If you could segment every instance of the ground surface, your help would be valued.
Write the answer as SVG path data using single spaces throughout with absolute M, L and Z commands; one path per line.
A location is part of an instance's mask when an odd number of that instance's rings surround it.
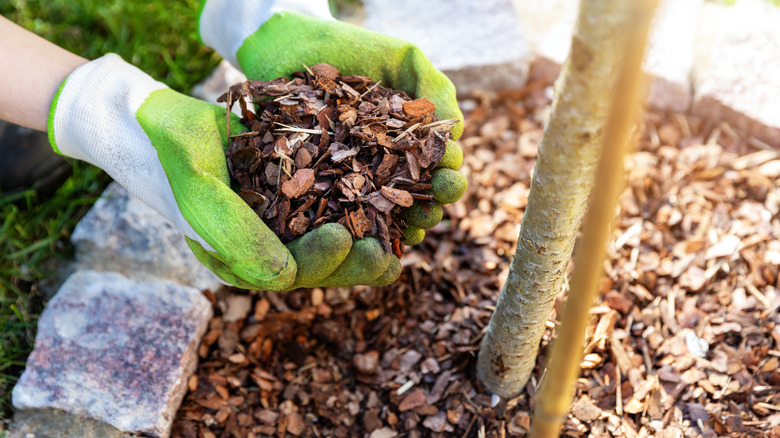
M 340 437 L 445 436 L 523 436 L 528 429 L 533 395 L 541 375 L 539 365 L 522 395 L 491 410 L 490 397 L 475 378 L 476 353 L 512 255 L 527 196 L 538 143 L 550 107 L 543 87 L 482 95 L 465 103 L 466 133 L 461 141 L 466 155 L 463 169 L 471 184 L 462 201 L 447 207 L 445 220 L 428 234 L 423 244 L 406 253 L 402 277 L 390 287 L 299 290 L 288 294 L 262 293 L 251 295 L 231 288 L 208 294 L 217 312 L 200 348 L 201 363 L 175 423 L 174 437 L 336 436 Z M 607 278 L 602 282 L 604 297 L 595 308 L 573 410 L 565 424 L 565 436 L 780 436 L 780 347 L 778 268 L 780 261 L 780 191 L 776 183 L 780 168 L 776 152 L 739 135 L 726 125 L 684 116 L 647 114 L 639 152 L 630 156 L 628 184 L 610 251 Z M 541 353 L 553 333 L 552 315 Z
M 295 409 L 307 427 L 301 435 L 327 436 L 337 422 L 357 437 L 372 427 L 388 427 L 405 435 L 408 424 L 428 435 L 425 421 L 433 409 L 425 405 L 401 412 L 397 402 L 414 393 L 404 408 L 419 404 L 419 387 L 445 415 L 457 419 L 458 404 L 468 424 L 442 434 L 456 436 L 477 436 L 484 423 L 486 434 L 496 434 L 503 421 L 509 436 L 528 423 L 529 402 L 539 372 L 514 407 L 493 413 L 485 409 L 487 398 L 473 380 L 473 353 L 478 345 L 479 330 L 486 323 L 516 238 L 540 121 L 518 121 L 540 105 L 508 103 L 497 106 L 481 101 L 483 110 L 470 111 L 466 167 L 473 187 L 462 203 L 448 210 L 454 234 L 443 226 L 408 256 L 404 277 L 392 287 L 376 291 L 312 291 L 274 300 L 272 295 L 260 295 L 271 305 L 262 330 L 291 327 L 274 338 L 263 334 L 258 346 L 272 349 L 256 366 L 233 364 L 224 369 L 217 340 L 210 346 L 199 374 L 196 392 L 186 400 L 177 425 L 178 434 L 207 423 L 220 437 L 227 422 L 296 431 Z M 724 153 L 712 163 L 700 164 L 719 152 L 695 147 L 713 135 L 713 125 L 673 116 L 655 115 L 649 118 L 659 139 L 655 146 L 646 133 L 644 148 L 660 161 L 632 176 L 639 189 L 647 182 L 647 201 L 628 199 L 627 213 L 616 234 L 626 242 L 612 254 L 610 276 L 613 282 L 607 304 L 596 309 L 594 321 L 604 321 L 589 346 L 591 369 L 584 372 L 575 415 L 568 423 L 569 430 L 591 426 L 598 432 L 619 420 L 633 429 L 682 425 L 688 436 L 707 431 L 759 436 L 777 426 L 778 353 L 777 304 L 777 242 L 777 210 L 762 211 L 756 204 L 774 205 L 777 191 L 756 169 L 766 157 L 753 164 Z M 196 0 L 170 4 L 159 1 L 12 0 L 0 3 L 1 14 L 82 56 L 95 57 L 112 50 L 184 92 L 215 66 L 216 56 L 201 49 L 195 33 Z M 0 198 L 0 246 L 4 255 L 0 269 L 0 435 L 11 412 L 9 394 L 32 347 L 37 317 L 44 305 L 41 280 L 53 274 L 49 261 L 70 256 L 69 232 L 106 185 L 109 178 L 92 166 L 78 165 L 71 179 L 53 199 L 40 200 L 31 193 Z M 246 398 L 228 411 L 215 399 L 211 408 L 196 412 L 194 402 L 217 392 L 215 381 L 232 395 Z M 708 229 L 714 229 L 717 243 L 734 219 L 746 225 L 735 248 L 733 238 L 706 256 L 713 241 Z M 734 139 L 725 125 L 717 136 L 726 151 L 755 152 L 745 138 Z M 697 350 L 689 329 L 709 343 L 704 359 L 694 359 L 684 340 Z M 359 375 L 353 359 L 354 351 L 378 352 L 380 374 L 369 374 L 373 352 L 362 356 Z M 315 383 L 337 397 L 331 403 L 316 401 Z M 295 384 L 285 379 L 285 364 L 301 363 L 298 351 L 304 351 L 304 365 L 291 371 Z M 259 342 L 247 332 L 232 354 Z M 349 419 L 339 422 L 322 413 L 333 407 Z M 408 380 L 422 382 L 396 396 L 397 388 Z M 327 341 L 326 334 L 339 327 L 343 341 Z M 620 386 L 613 386 L 621 363 L 638 371 L 620 372 Z M 364 399 L 351 403 L 340 399 L 344 392 Z M 326 303 L 311 317 L 312 299 Z M 234 328 L 261 325 L 245 318 Z M 428 424 L 434 428 L 445 427 L 436 415 Z M 448 387 L 437 402 L 433 388 Z M 151 27 L 170 30 L 165 36 L 147 30 Z M 519 156 L 514 153 L 518 137 L 524 138 Z M 267 383 L 248 377 L 256 370 Z M 229 350 L 232 335 L 225 335 L 225 351 Z M 257 302 L 251 302 L 249 314 L 254 316 Z M 607 413 L 590 408 L 591 400 Z M 251 402 L 264 396 L 268 404 Z M 643 228 L 632 228 L 639 217 Z M 667 427 L 673 437 L 678 428 Z

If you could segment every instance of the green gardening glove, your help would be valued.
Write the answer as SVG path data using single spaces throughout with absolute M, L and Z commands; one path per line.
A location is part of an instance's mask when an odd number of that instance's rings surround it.
M 118 55 L 110 54 L 82 66 L 69 75 L 54 100 L 49 121 L 49 136 L 54 149 L 62 154 L 89 162 L 103 169 L 130 192 L 169 219 L 185 237 L 195 256 L 225 282 L 248 289 L 287 290 L 301 286 L 339 284 L 337 280 L 326 278 L 339 268 L 338 275 L 361 284 L 387 284 L 397 278 L 401 265 L 394 256 L 385 253 L 378 241 L 367 239 L 354 244 L 348 231 L 342 227 L 324 226 L 288 244 L 289 250 L 244 201 L 231 189 L 224 151 L 228 144 L 225 109 L 175 92 L 124 61 Z M 231 129 L 235 134 L 245 129 L 232 114 Z M 365 257 L 366 264 L 356 263 L 354 253 Z M 329 255 L 318 260 L 313 254 Z
M 175 92 L 112 53 L 82 66 L 69 75 L 53 100 L 48 128 L 51 143 L 57 152 L 92 163 L 103 169 L 130 192 L 169 219 L 185 237 L 198 259 L 224 281 L 243 288 L 278 290 L 288 289 L 296 281 L 296 261 L 278 238 L 230 187 L 224 152 L 227 141 L 225 109 Z M 236 118 L 230 125 L 235 132 L 242 127 Z
M 237 15 L 231 1 L 207 0 L 199 21 L 201 37 L 227 59 L 240 66 L 250 79 L 268 80 L 289 75 L 305 66 L 324 62 L 337 66 L 343 75 L 360 74 L 381 81 L 384 86 L 402 90 L 417 98 L 425 96 L 437 106 L 436 115 L 441 119 L 464 119 L 457 105 L 454 86 L 445 75 L 435 69 L 425 55 L 412 44 L 349 24 L 333 20 L 327 9 L 327 2 L 264 1 L 241 5 L 242 13 Z M 428 209 L 416 204 L 407 210 L 406 217 L 409 226 L 404 232 L 405 243 L 412 245 L 419 243 L 425 235 L 424 229 L 434 227 L 442 218 L 441 204 L 456 202 L 466 190 L 466 178 L 456 170 L 461 166 L 463 156 L 460 147 L 450 140 L 444 157 L 432 179 L 434 198 L 437 204 Z M 345 263 L 320 282 L 307 284 L 345 286 L 357 284 L 377 284 L 393 281 L 400 271 L 400 263 L 390 259 L 390 265 L 379 278 L 371 282 L 361 281 L 379 270 L 371 264 L 380 259 L 367 253 L 381 250 L 380 245 L 356 242 Z M 332 226 L 328 232 L 337 233 L 349 233 L 343 226 Z M 453 140 L 462 134 L 462 121 L 453 129 Z M 327 254 L 308 253 L 314 259 L 331 259 Z M 294 256 L 301 267 L 300 255 L 291 247 Z M 294 13 L 291 9 L 299 10 L 305 14 Z

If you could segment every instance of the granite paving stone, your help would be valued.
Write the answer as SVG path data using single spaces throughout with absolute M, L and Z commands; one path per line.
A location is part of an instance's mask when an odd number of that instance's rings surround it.
M 455 84 L 459 93 L 464 94 L 477 89 L 496 90 L 506 88 L 523 87 L 527 78 L 530 53 L 512 4 L 511 0 L 485 0 L 481 1 L 455 0 L 430 0 L 422 2 L 414 0 L 399 0 L 390 2 L 381 0 L 365 0 L 365 27 L 389 35 L 414 43 L 429 57 L 434 66 L 443 71 Z
M 775 148 L 780 147 L 780 58 L 780 8 L 762 0 L 740 0 L 733 6 L 723 6 L 706 2 L 702 11 L 696 48 L 696 58 L 693 76 L 695 92 L 693 113 L 715 120 L 721 119 L 738 129 Z
M 186 243 L 185 239 L 172 223 L 141 201 L 131 195 L 117 183 L 111 183 L 101 197 L 78 224 L 70 238 L 75 247 L 78 265 L 93 270 L 119 272 L 128 276 L 157 277 L 174 281 L 200 290 L 209 289 L 214 290 L 222 285 L 219 279 L 197 260 Z
M 212 315 L 211 304 L 200 291 L 166 280 L 129 278 L 114 272 L 79 271 L 69 277 L 41 314 L 34 350 L 29 356 L 26 368 L 12 394 L 12 401 L 17 413 L 28 409 L 57 409 L 73 415 L 87 417 L 110 425 L 123 432 L 141 433 L 154 437 L 167 437 L 176 411 L 186 390 L 186 381 L 197 365 L 197 347 Z

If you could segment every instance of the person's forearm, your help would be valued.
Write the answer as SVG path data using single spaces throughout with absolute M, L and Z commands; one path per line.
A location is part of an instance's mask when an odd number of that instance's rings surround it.
M 87 60 L 53 44 L 13 23 L 0 15 L 0 119 L 41 131 L 46 131 L 50 105 L 60 85 L 75 68 L 87 62 Z

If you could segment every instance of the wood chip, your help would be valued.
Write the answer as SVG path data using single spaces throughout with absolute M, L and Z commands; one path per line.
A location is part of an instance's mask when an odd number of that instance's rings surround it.
M 414 118 L 422 117 L 431 113 L 436 109 L 435 105 L 431 101 L 426 98 L 421 98 L 413 101 L 403 103 L 403 109 L 405 113 Z
M 398 406 L 398 410 L 402 412 L 414 409 L 425 404 L 425 400 L 426 396 L 424 390 L 421 388 L 417 388 L 406 395 Z
M 300 169 L 295 172 L 292 179 L 285 182 L 282 186 L 282 190 L 285 195 L 290 198 L 296 198 L 307 192 L 314 184 L 314 169 Z
M 409 207 L 413 204 L 414 200 L 408 191 L 393 188 L 388 186 L 384 186 L 380 189 L 383 196 L 392 202 L 403 207 Z

